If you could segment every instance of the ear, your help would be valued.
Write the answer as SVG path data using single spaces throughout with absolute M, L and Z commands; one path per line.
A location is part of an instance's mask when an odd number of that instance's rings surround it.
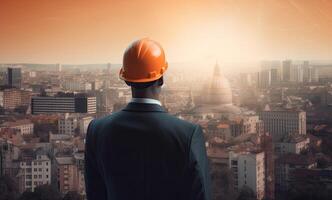
M 158 86 L 162 86 L 164 84 L 163 77 L 162 77 L 158 79 Z

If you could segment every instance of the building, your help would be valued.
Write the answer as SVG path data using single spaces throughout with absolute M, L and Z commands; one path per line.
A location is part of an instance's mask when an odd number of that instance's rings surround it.
M 228 79 L 224 75 L 221 71 L 219 66 L 217 63 L 214 68 L 213 74 L 211 79 L 209 83 L 204 87 L 202 92 L 200 95 L 199 101 L 196 105 L 192 110 L 192 115 L 196 118 L 206 119 L 211 117 L 214 118 L 221 118 L 241 114 L 242 112 L 241 108 L 237 107 L 238 106 L 233 105 L 233 95 L 230 83 Z
M 59 113 L 90 113 L 88 114 L 96 113 L 96 97 L 86 97 L 74 96 L 70 97 L 70 96 L 65 97 L 57 96 L 49 96 L 45 97 L 43 96 L 40 96 L 36 97 L 32 97 L 31 104 L 31 105 L 32 114 L 36 114 Z
M 291 176 L 291 175 L 295 170 L 300 169 L 313 169 L 317 167 L 317 163 L 314 157 L 306 155 L 289 154 L 285 154 L 281 156 L 276 160 L 275 175 L 276 190 L 279 191 L 286 191 L 290 188 Z
M 280 142 L 275 143 L 275 152 L 279 154 L 286 154 L 288 153 L 299 154 L 303 151 L 307 149 L 308 149 L 310 141 L 309 137 L 305 137 L 302 135 L 291 135 L 287 137 L 286 137 Z
M 292 65 L 290 68 L 290 82 L 302 83 L 303 81 L 303 66 L 300 64 L 296 64 L 298 65 Z
M 58 62 L 55 66 L 55 70 L 58 72 L 61 72 L 62 70 L 62 65 L 59 63 Z
M 260 148 L 263 152 L 264 150 L 265 170 L 265 198 L 270 200 L 274 200 L 275 198 L 275 160 L 274 147 L 272 139 L 272 136 L 267 134 L 261 134 L 260 139 Z
M 50 184 L 51 182 L 51 161 L 47 155 L 39 154 L 41 155 L 34 155 L 35 153 L 28 152 L 24 152 L 21 159 L 19 166 L 20 166 L 20 170 L 18 175 L 19 181 L 19 190 L 20 192 L 29 191 L 34 191 L 35 188 L 40 185 Z
M 304 63 L 303 70 L 303 81 L 306 82 L 318 82 L 319 80 L 319 75 L 318 70 L 317 68 L 313 66 L 309 66 L 309 62 L 305 61 Z
M 81 186 L 80 185 L 80 173 L 81 173 L 76 162 L 75 158 L 71 156 L 67 156 L 65 157 L 57 157 L 55 158 L 56 172 L 57 175 L 56 180 L 58 188 L 59 191 L 63 194 L 65 194 L 70 191 L 79 191 Z
M 260 118 L 263 122 L 264 126 L 264 130 L 268 132 L 272 135 L 274 143 L 275 142 L 280 141 L 282 138 L 291 134 L 295 134 L 304 135 L 306 134 L 306 112 L 300 111 L 263 111 L 259 113 Z
M 230 121 L 231 136 L 236 137 L 241 135 L 257 133 L 260 134 L 261 132 L 261 125 L 260 125 L 262 122 L 257 115 L 249 115 L 247 116 L 239 117 L 235 119 Z
M 10 68 L 12 67 L 8 68 L 8 85 L 13 87 L 20 88 L 21 88 L 22 76 L 21 72 L 21 68 Z
M 91 83 L 79 80 L 67 80 L 62 83 L 62 87 L 64 90 L 73 91 L 83 91 L 92 90 L 92 85 Z
M 94 118 L 90 116 L 84 116 L 86 117 L 81 117 L 78 122 L 79 126 L 79 131 L 81 135 L 85 135 L 87 132 L 88 127 L 90 123 Z
M 290 60 L 286 60 L 282 62 L 282 80 L 285 82 L 289 82 L 291 79 L 291 71 L 292 61 Z
M 259 73 L 259 88 L 265 89 L 271 86 L 272 77 L 271 76 L 271 70 L 264 70 L 260 72 Z
M 2 129 L 0 132 L 0 176 L 6 175 L 10 177 L 15 177 L 18 171 L 18 167 L 17 162 L 14 161 L 18 159 L 19 153 L 19 148 L 12 142 L 13 138 L 12 136 L 16 137 L 15 136 L 15 133 L 10 135 L 11 140 L 7 139 L 2 135 Z
M 8 70 L 5 71 L 1 70 L 0 73 L 0 85 L 5 86 L 3 85 L 8 85 Z
M 238 153 L 230 152 L 229 159 L 229 166 L 232 170 L 234 174 L 235 189 L 240 190 L 245 186 L 246 186 L 252 189 L 256 195 L 258 200 L 264 199 L 265 193 L 265 167 L 264 156 L 265 156 L 264 152 L 242 152 Z
M 30 120 L 24 119 L 25 120 L 9 121 L 8 121 L 0 125 L 0 129 L 7 128 L 11 128 L 15 130 L 19 131 L 19 133 L 23 136 L 29 136 L 33 135 L 34 131 L 34 125 Z
M 274 68 L 270 70 L 271 76 L 271 85 L 275 85 L 279 83 L 280 81 L 280 76 L 279 69 L 275 68 Z
M 31 97 L 32 95 L 30 91 L 27 91 L 14 88 L 8 88 L 10 89 L 5 89 L 1 91 L 0 92 L 0 106 L 3 106 L 4 109 L 9 110 L 13 110 L 18 107 L 23 106 L 29 106 L 31 101 Z
M 78 179 L 77 188 L 77 192 L 83 196 L 85 196 L 85 177 L 84 172 L 85 174 L 84 168 L 85 164 L 84 163 L 84 152 L 78 152 L 74 154 L 74 158 L 76 166 L 77 166 L 77 175 Z
M 78 122 L 77 117 L 73 116 L 71 116 L 67 113 L 60 118 L 59 117 L 58 124 L 58 128 L 59 134 L 74 135 L 77 131 L 78 126 Z

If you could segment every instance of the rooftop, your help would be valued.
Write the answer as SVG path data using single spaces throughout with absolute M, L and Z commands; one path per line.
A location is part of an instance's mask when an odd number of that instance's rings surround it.
M 74 160 L 73 157 L 56 157 L 56 160 L 59 165 L 67 165 L 74 164 Z

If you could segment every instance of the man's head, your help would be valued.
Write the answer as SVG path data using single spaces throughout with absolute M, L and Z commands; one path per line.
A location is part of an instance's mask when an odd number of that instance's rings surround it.
M 123 66 L 120 71 L 120 78 L 125 81 L 128 85 L 132 87 L 133 97 L 144 98 L 154 98 L 158 99 L 159 94 L 163 83 L 163 74 L 167 69 L 168 65 L 166 61 L 164 52 L 161 46 L 156 42 L 150 39 L 144 38 L 145 39 L 138 40 L 132 43 L 126 50 L 123 57 Z

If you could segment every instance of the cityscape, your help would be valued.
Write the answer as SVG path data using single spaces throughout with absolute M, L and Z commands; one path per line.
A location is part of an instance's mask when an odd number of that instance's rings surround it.
M 321 64 L 308 61 L 285 60 L 281 61 L 263 61 L 259 63 L 258 71 L 249 73 L 238 73 L 225 75 L 222 64 L 217 62 L 213 65 L 206 67 L 211 69 L 202 82 L 197 82 L 196 76 L 183 76 L 177 69 L 170 70 L 166 78 L 161 100 L 163 107 L 173 115 L 200 125 L 203 129 L 211 171 L 214 199 L 280 199 L 299 198 L 310 195 L 315 199 L 328 199 L 331 194 L 332 168 L 331 152 L 332 136 L 331 118 L 332 104 L 332 64 Z M 130 89 L 118 77 L 119 65 L 108 63 L 88 67 L 57 64 L 51 65 L 17 64 L 1 64 L 1 85 L 0 98 L 1 114 L 0 137 L 0 167 L 2 185 L 9 181 L 17 191 L 13 194 L 7 193 L 15 198 L 26 199 L 40 188 L 51 187 L 40 191 L 54 190 L 56 194 L 63 197 L 85 199 L 84 180 L 84 142 L 88 125 L 92 120 L 117 112 L 125 106 L 131 98 Z
M 91 183 L 98 188 L 89 178 L 85 179 L 88 162 L 86 158 L 95 156 L 85 156 L 91 131 L 89 124 L 121 111 L 130 103 L 152 103 L 172 116 L 201 126 L 204 138 L 199 127 L 191 124 L 196 129 L 188 139 L 189 149 L 199 151 L 204 157 L 204 186 L 204 194 L 209 197 L 208 173 L 211 178 L 212 200 L 332 200 L 332 1 L 328 0 L 106 0 L 0 0 L 0 200 L 91 200 Z M 119 155 L 129 145 L 142 145 L 145 141 L 156 148 L 162 146 L 148 137 L 138 136 L 135 128 L 135 140 L 123 133 L 118 146 L 121 150 L 115 151 L 116 157 L 127 157 Z M 126 174 L 130 179 L 123 179 L 123 175 L 135 167 L 123 163 L 118 178 L 127 193 L 127 182 L 135 191 L 128 189 L 128 195 L 147 192 L 153 189 L 139 189 L 129 182 L 133 176 Z M 130 60 L 139 52 L 133 62 L 126 62 L 133 68 L 149 68 L 141 76 L 124 68 L 126 51 Z M 176 126 L 161 116 L 159 120 L 179 136 L 178 126 L 187 134 L 185 125 Z M 156 154 L 152 161 L 158 176 L 161 168 L 154 158 L 168 164 L 164 157 L 147 148 L 146 152 Z M 136 128 L 136 118 L 121 117 L 120 125 L 124 124 Z M 167 143 L 164 147 L 172 150 L 167 160 L 186 161 L 183 157 L 174 158 L 174 149 Z M 191 146 L 195 132 L 200 136 L 200 148 Z M 176 175 L 169 184 L 178 190 L 182 189 Z M 154 95 L 141 92 L 144 87 L 153 87 Z M 159 123 L 149 123 L 159 128 L 156 132 L 158 136 L 164 134 Z M 140 126 L 154 133 L 154 128 L 137 121 Z M 154 47 L 143 48 L 143 43 L 132 43 L 141 40 Z M 185 192 L 190 196 L 195 196 L 194 192 Z M 148 168 L 141 167 L 144 175 Z M 127 146 L 122 145 L 124 140 L 128 140 Z M 165 164 L 162 170 L 170 170 Z M 148 62 L 138 60 L 144 57 Z M 134 80 L 129 74 L 136 74 Z M 200 162 L 192 161 L 193 166 Z M 140 184 L 141 178 L 134 183 Z

